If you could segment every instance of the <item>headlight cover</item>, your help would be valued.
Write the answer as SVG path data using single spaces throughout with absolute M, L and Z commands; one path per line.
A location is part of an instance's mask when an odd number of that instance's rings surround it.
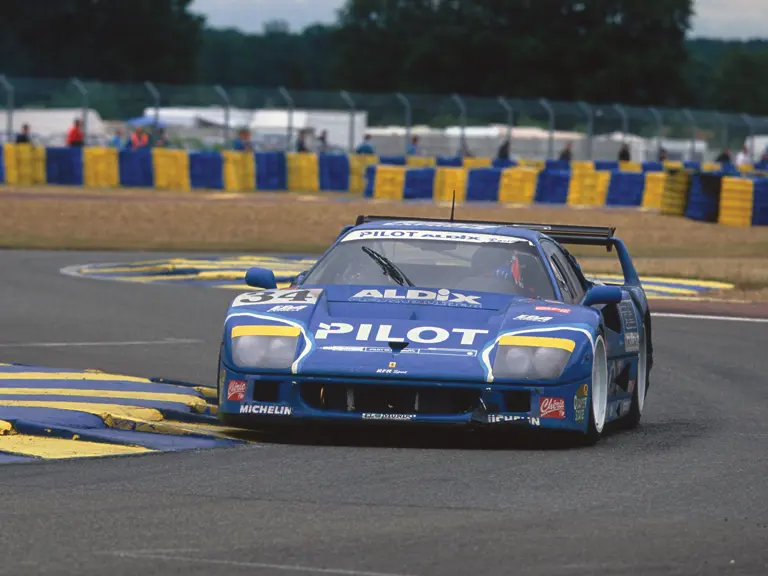
M 561 376 L 575 347 L 575 342 L 571 339 L 509 335 L 501 337 L 497 345 L 496 355 L 493 366 L 493 372 L 494 378 L 521 380 L 555 380 Z
M 292 326 L 234 326 L 231 333 L 231 342 L 232 360 L 238 367 L 246 369 L 272 369 L 277 370 L 290 368 L 295 359 L 300 329 Z

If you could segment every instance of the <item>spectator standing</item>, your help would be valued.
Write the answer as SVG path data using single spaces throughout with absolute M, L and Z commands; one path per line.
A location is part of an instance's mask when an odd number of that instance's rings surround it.
M 631 162 L 631 156 L 630 152 L 629 147 L 626 143 L 623 143 L 619 152 L 618 159 L 621 162 Z
M 572 160 L 572 143 L 568 142 L 560 154 L 559 159 L 560 161 L 564 161 L 571 162 Z
M 251 151 L 253 148 L 251 141 L 250 135 L 250 131 L 247 129 L 243 129 L 238 132 L 238 137 L 233 143 L 233 149 L 237 151 Z
M 731 164 L 732 160 L 729 148 L 724 148 L 716 158 L 714 162 Z
M 169 142 L 163 128 L 159 128 L 157 131 L 154 144 L 155 147 L 160 147 L 164 148 L 169 147 Z
M 319 154 L 328 154 L 328 135 L 327 130 L 323 130 L 321 134 L 318 139 L 319 144 L 318 149 Z
M 131 149 L 136 150 L 143 148 L 149 147 L 149 140 L 148 136 L 144 130 L 141 126 L 137 126 L 131 135 L 130 140 L 130 145 Z
M 302 153 L 304 152 L 308 152 L 308 148 L 306 142 L 306 134 L 305 130 L 301 130 L 298 134 L 296 146 L 296 152 Z
M 749 163 L 749 155 L 748 150 L 746 146 L 744 146 L 737 156 L 736 161 L 737 166 L 745 165 Z
M 74 147 L 84 147 L 84 135 L 82 129 L 82 121 L 76 118 L 73 124 L 68 133 L 66 141 L 67 146 Z
M 658 157 L 658 161 L 661 162 L 666 162 L 668 159 L 668 154 L 666 149 L 662 147 L 659 148 Z
M 23 124 L 21 132 L 17 136 L 15 142 L 17 144 L 30 144 L 31 142 L 30 132 L 30 128 L 29 124 Z
M 123 136 L 124 134 L 122 129 L 118 128 L 115 133 L 114 137 L 110 141 L 110 147 L 119 149 L 123 147 Z
M 363 142 L 358 146 L 356 150 L 356 154 L 361 155 L 371 155 L 375 154 L 375 150 L 372 143 L 372 139 L 371 135 L 367 134 L 364 138 Z
M 419 136 L 413 136 L 409 145 L 407 149 L 407 155 L 412 156 L 418 155 L 419 151 L 418 148 L 419 140 Z

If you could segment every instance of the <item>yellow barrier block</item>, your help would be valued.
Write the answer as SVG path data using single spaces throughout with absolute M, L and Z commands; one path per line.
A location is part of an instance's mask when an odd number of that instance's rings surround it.
M 755 171 L 755 169 L 754 165 L 750 164 L 741 164 L 737 166 L 738 171 L 742 173 L 751 173 Z
M 627 172 L 638 173 L 643 171 L 641 163 L 635 162 L 631 162 L 621 161 L 619 163 L 619 167 L 622 172 Z
M 492 158 L 486 158 L 464 157 L 463 160 L 463 167 L 468 169 L 477 168 L 487 168 L 492 166 Z
M 313 192 L 319 192 L 320 187 L 319 170 L 319 160 L 317 155 L 313 153 L 288 153 L 286 156 L 286 164 L 288 191 Z
M 667 175 L 663 172 L 647 172 L 645 175 L 645 185 L 643 194 L 642 207 L 651 209 L 660 210 L 661 206 L 661 201 L 664 190 Z
M 702 171 L 707 172 L 716 172 L 721 170 L 722 168 L 721 164 L 716 162 L 706 162 L 702 164 Z
M 108 188 L 118 187 L 120 185 L 119 178 L 119 154 L 116 148 L 89 147 L 84 149 L 83 156 L 84 185 L 87 187 Z
M 376 169 L 376 173 L 374 185 L 373 196 L 376 199 L 403 200 L 404 191 L 406 168 L 401 166 L 389 166 L 379 165 Z
M 684 165 L 682 161 L 669 161 L 669 160 L 663 162 L 663 167 L 665 170 L 668 169 L 683 169 Z
M 661 213 L 667 215 L 682 216 L 684 215 L 687 192 L 690 182 L 690 174 L 684 170 L 679 169 L 667 172 L 661 198 L 660 205 Z
M 233 192 L 237 192 L 252 191 L 256 189 L 256 167 L 254 153 L 245 151 L 226 150 L 222 152 L 224 173 L 224 187 L 226 191 Z
M 30 185 L 43 184 L 47 183 L 46 164 L 46 148 L 29 144 L 18 144 L 6 143 L 3 150 L 4 158 L 5 183 L 9 185 Z
M 572 172 L 594 172 L 596 171 L 594 162 L 590 161 L 573 161 L 570 165 Z
M 753 214 L 754 190 L 754 181 L 749 179 L 736 177 L 724 177 L 722 181 L 718 221 L 721 224 L 730 226 L 747 227 L 751 226 Z
M 158 189 L 169 190 L 187 191 L 191 190 L 189 161 L 189 157 L 186 150 L 179 150 L 159 148 L 154 148 L 152 152 L 154 175 L 154 188 Z
M 360 195 L 364 193 L 366 186 L 365 174 L 368 166 L 377 164 L 379 160 L 378 156 L 374 155 L 361 155 L 356 154 L 348 156 L 350 167 L 350 174 L 349 189 L 350 193 L 356 194 Z
M 612 174 L 610 171 L 594 171 L 594 182 L 586 181 L 582 183 L 580 193 L 580 198 L 578 198 L 578 205 L 603 207 L 605 203 Z M 577 201 L 575 197 L 572 202 L 569 194 L 569 204 L 576 205 Z
M 468 174 L 466 168 L 450 167 L 438 167 L 436 170 L 433 192 L 433 197 L 435 201 L 451 202 L 455 194 L 456 202 L 464 202 L 466 198 L 466 187 Z
M 436 166 L 436 158 L 432 157 L 420 156 L 407 156 L 407 165 L 410 167 L 417 167 L 421 168 L 428 167 L 432 167 Z
M 571 176 L 567 200 L 567 205 L 585 205 L 586 199 L 593 198 L 596 192 L 598 177 L 593 163 L 589 162 L 580 162 L 571 164 Z
M 521 159 L 518 161 L 519 166 L 537 169 L 540 171 L 545 169 L 546 163 L 544 160 L 532 160 Z
M 499 203 L 526 204 L 532 204 L 534 200 L 539 170 L 532 168 L 518 166 L 502 170 L 500 182 L 498 199 Z

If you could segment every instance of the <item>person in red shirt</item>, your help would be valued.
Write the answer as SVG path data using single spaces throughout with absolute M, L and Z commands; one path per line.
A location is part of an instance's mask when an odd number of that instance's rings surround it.
M 67 145 L 71 147 L 77 146 L 82 147 L 84 144 L 84 136 L 82 130 L 82 123 L 80 119 L 76 119 L 73 125 L 70 129 L 67 136 Z
M 144 132 L 143 128 L 139 126 L 135 130 L 131 135 L 131 148 L 135 150 L 149 146 L 149 140 L 148 135 Z

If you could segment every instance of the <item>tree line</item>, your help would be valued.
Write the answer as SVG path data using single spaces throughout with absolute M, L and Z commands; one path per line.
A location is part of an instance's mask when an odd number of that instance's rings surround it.
M 768 85 L 761 76 L 768 67 L 768 40 L 737 42 L 698 39 L 688 40 L 694 0 L 404 0 L 348 0 L 334 25 L 317 25 L 293 33 L 285 22 L 270 22 L 258 35 L 207 27 L 204 18 L 190 12 L 191 0 L 118 0 L 95 2 L 91 0 L 4 0 L 0 31 L 0 72 L 9 76 L 96 79 L 101 81 L 214 84 L 313 91 L 452 93 L 486 97 L 539 98 L 567 101 L 616 102 L 641 106 L 684 106 L 768 115 Z

